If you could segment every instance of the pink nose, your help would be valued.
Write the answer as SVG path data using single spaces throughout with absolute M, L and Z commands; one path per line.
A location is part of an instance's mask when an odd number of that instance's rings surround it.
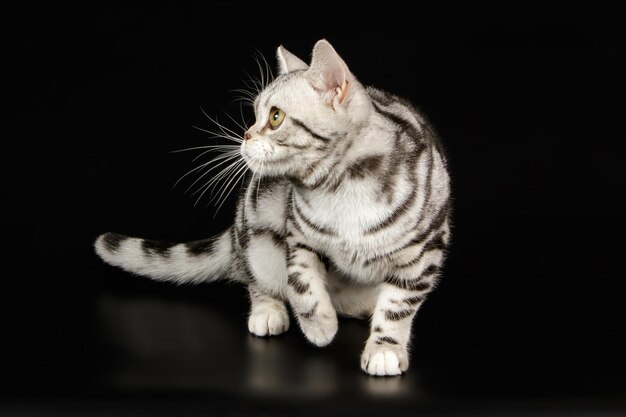
M 252 136 L 249 132 L 245 132 L 243 138 L 244 136 L 244 140 L 249 140 Z

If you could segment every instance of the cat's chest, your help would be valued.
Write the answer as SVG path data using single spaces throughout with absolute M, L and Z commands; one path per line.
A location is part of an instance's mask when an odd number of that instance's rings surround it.
M 359 193 L 328 195 L 311 199 L 306 196 L 295 194 L 291 200 L 293 215 L 298 222 L 311 232 L 306 235 L 321 242 L 341 242 L 352 247 L 359 246 L 363 241 L 365 231 L 385 215 L 386 205 L 381 203 L 373 191 L 365 189 Z
M 384 275 L 384 267 L 379 264 L 374 264 L 368 261 L 378 254 L 387 250 L 391 236 L 381 233 L 367 233 L 369 229 L 388 214 L 385 210 L 386 204 L 377 199 L 373 193 L 369 195 L 365 192 L 359 196 L 354 195 L 349 198 L 342 198 L 308 201 L 297 195 L 293 201 L 293 217 L 307 239 L 307 243 L 325 255 L 341 271 L 362 282 L 374 282 L 381 279 Z

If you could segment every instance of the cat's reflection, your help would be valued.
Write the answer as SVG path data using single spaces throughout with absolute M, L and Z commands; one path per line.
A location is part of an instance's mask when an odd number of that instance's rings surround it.
M 103 345 L 108 348 L 104 354 L 110 366 L 102 370 L 103 381 L 115 388 L 176 390 L 181 389 L 227 388 L 236 373 L 240 372 L 240 361 L 236 358 L 246 350 L 230 342 L 240 338 L 232 325 L 228 325 L 227 319 L 202 304 L 151 296 L 135 296 L 131 297 L 114 294 L 102 294 L 97 303 L 97 314 Z
M 324 396 L 333 394 L 337 388 L 338 377 L 337 370 L 331 361 L 319 356 L 310 357 L 303 359 L 301 354 L 293 354 L 294 347 L 292 343 L 286 343 L 280 338 L 276 339 L 260 338 L 249 335 L 247 339 L 248 353 L 248 364 L 246 376 L 247 385 L 258 394 L 288 396 L 289 398 L 319 396 Z
M 309 348 L 304 353 L 296 323 L 287 334 L 274 338 L 258 338 L 247 333 L 245 329 L 246 313 L 233 316 L 232 312 L 195 301 L 156 296 L 134 296 L 106 293 L 100 296 L 96 305 L 98 330 L 103 348 L 102 353 L 104 366 L 99 375 L 102 384 L 110 388 L 132 390 L 200 391 L 206 390 L 281 398 L 325 398 L 341 392 L 364 391 L 370 394 L 390 396 L 407 394 L 410 385 L 405 378 L 374 378 L 355 371 L 353 365 L 358 358 L 347 358 L 345 366 L 340 366 L 344 358 L 339 358 L 329 350 Z M 351 352 L 360 345 L 367 336 L 367 325 L 363 323 L 346 322 L 335 343 L 342 345 L 339 350 Z

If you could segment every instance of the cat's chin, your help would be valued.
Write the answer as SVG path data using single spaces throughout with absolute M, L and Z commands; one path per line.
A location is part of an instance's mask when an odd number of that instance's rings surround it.
M 264 160 L 261 162 L 251 161 L 244 157 L 244 159 L 249 170 L 256 175 L 263 177 L 282 177 L 289 176 L 292 170 L 290 166 L 290 162 L 293 162 L 293 157 L 280 158 L 273 160 Z

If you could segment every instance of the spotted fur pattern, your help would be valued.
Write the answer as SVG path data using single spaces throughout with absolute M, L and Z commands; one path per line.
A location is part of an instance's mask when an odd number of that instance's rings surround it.
M 306 338 L 320 347 L 330 343 L 338 330 L 337 314 L 371 320 L 371 333 L 361 357 L 361 368 L 371 375 L 397 375 L 408 369 L 408 351 L 413 317 L 436 284 L 450 238 L 450 189 L 445 157 L 436 134 L 425 118 L 404 100 L 383 91 L 362 86 L 327 41 L 317 42 L 310 66 L 281 47 L 277 50 L 281 73 L 255 100 L 256 122 L 247 133 L 241 149 L 242 156 L 260 181 L 250 181 L 239 197 L 234 225 L 215 238 L 183 244 L 167 244 L 107 233 L 97 239 L 96 250 L 105 261 L 137 274 L 182 283 L 208 281 L 224 276 L 248 285 L 251 301 L 249 331 L 258 336 L 278 335 L 289 328 L 288 304 Z M 275 107 L 287 114 L 280 128 L 269 129 L 267 115 Z

